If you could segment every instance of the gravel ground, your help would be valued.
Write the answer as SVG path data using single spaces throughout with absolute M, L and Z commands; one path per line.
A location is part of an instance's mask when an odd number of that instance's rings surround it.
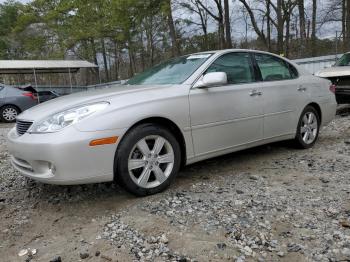
M 230 261 L 350 261 L 350 113 L 344 110 L 331 124 L 323 129 L 318 143 L 311 150 L 295 150 L 286 143 L 278 143 L 228 155 L 199 163 L 185 168 L 170 189 L 163 193 L 145 198 L 135 198 L 111 183 L 70 187 L 44 185 L 25 179 L 12 169 L 9 164 L 5 141 L 10 125 L 0 125 L 0 261 Z

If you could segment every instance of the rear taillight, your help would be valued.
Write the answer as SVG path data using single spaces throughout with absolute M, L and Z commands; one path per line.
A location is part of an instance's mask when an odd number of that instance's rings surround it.
M 28 92 L 30 93 L 22 93 L 23 96 L 29 97 L 34 100 L 37 100 L 37 96 L 36 98 L 35 94 Z
M 332 84 L 329 89 L 334 95 L 336 92 L 336 85 L 334 84 Z

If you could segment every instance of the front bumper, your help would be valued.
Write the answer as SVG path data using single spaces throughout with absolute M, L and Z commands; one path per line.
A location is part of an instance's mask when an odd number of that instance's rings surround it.
M 90 132 L 83 132 L 79 131 L 72 126 L 56 133 L 42 134 L 32 134 L 26 133 L 20 137 L 14 128 L 8 133 L 8 148 L 11 155 L 11 162 L 14 168 L 25 176 L 44 183 L 66 185 L 105 182 L 112 181 L 114 177 L 114 157 L 118 143 L 126 130 L 122 129 Z M 89 144 L 92 140 L 113 136 L 119 136 L 119 141 L 115 144 L 90 147 Z

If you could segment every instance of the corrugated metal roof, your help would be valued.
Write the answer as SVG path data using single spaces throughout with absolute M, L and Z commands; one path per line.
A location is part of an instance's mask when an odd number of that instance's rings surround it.
M 9 74 L 24 73 L 22 74 L 28 73 L 32 73 L 34 69 L 38 73 L 66 73 L 70 71 L 75 72 L 82 68 L 94 68 L 99 67 L 92 63 L 86 61 L 78 60 L 0 60 L 0 74 Z
M 333 55 L 323 56 L 307 58 L 297 59 L 293 60 L 295 63 L 300 64 L 324 62 L 330 61 L 334 61 L 340 58 L 343 54 L 339 54 L 337 55 Z

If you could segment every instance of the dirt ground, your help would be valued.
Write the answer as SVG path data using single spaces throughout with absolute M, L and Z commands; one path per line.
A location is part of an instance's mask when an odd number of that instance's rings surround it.
M 259 147 L 198 163 L 184 168 L 170 189 L 160 194 L 144 198 L 136 198 L 113 184 L 106 184 L 79 186 L 56 186 L 40 184 L 23 178 L 10 166 L 5 141 L 6 135 L 11 125 L 0 124 L 0 261 L 77 261 L 350 261 L 350 115 L 343 111 L 331 124 L 323 129 L 318 142 L 312 150 L 295 150 L 286 143 L 280 143 Z M 36 254 L 19 256 L 19 252 L 27 249 L 36 250 Z

